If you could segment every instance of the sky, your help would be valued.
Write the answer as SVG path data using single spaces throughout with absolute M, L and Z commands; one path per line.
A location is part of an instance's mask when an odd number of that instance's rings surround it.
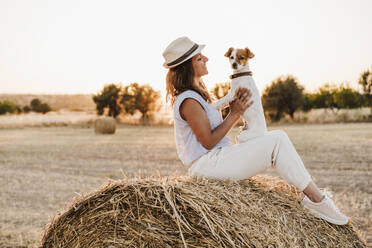
M 149 84 L 165 96 L 165 76 L 168 70 L 162 67 L 164 60 L 162 53 L 169 43 L 180 36 L 187 36 L 195 42 L 207 45 L 202 53 L 210 59 L 207 63 L 209 74 L 203 78 L 209 90 L 218 82 L 226 82 L 232 71 L 227 58 L 223 56 L 229 47 L 248 48 L 256 55 L 249 63 L 257 86 L 261 90 L 279 76 L 290 74 L 296 77 L 306 90 L 312 91 L 327 82 L 337 84 L 349 81 L 351 87 L 357 88 L 357 81 L 362 71 L 372 68 L 372 0 L 314 0 L 310 1 L 280 0 L 243 1 L 173 0 L 145 1 L 79 0 L 0 0 L 0 93 L 66 94 L 85 93 L 96 93 L 102 89 L 105 84 L 114 83 L 125 85 L 135 82 L 142 84 Z

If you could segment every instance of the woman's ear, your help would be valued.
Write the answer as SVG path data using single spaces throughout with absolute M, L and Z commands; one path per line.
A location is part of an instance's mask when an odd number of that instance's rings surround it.
M 232 53 L 233 49 L 231 46 L 226 53 L 223 55 L 226 57 L 230 57 L 231 53 Z
M 249 59 L 253 58 L 255 55 L 249 50 L 250 49 L 246 47 L 245 50 L 246 54 Z

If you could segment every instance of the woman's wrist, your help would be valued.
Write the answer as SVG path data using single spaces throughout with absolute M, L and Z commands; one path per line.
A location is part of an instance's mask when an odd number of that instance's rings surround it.
M 234 112 L 229 112 L 228 116 L 225 118 L 231 118 L 234 122 L 234 123 L 238 121 L 240 119 L 240 115 L 238 113 Z

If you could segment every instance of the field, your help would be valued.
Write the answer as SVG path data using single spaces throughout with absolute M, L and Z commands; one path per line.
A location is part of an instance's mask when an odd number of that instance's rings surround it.
M 32 94 L 0 94 L 0 101 L 9 101 L 14 103 L 22 107 L 25 106 L 29 106 L 32 99 L 38 98 L 42 102 L 48 103 L 49 106 L 55 111 L 62 109 L 68 109 L 78 111 L 90 111 L 95 110 L 95 105 L 92 98 L 93 94 Z
M 64 126 L 14 128 L 0 129 L 0 247 L 17 246 L 32 247 L 36 242 L 43 228 L 54 215 L 77 195 L 91 191 L 111 179 L 121 179 L 125 173 L 126 177 L 160 175 L 184 175 L 188 170 L 181 165 L 177 157 L 172 126 L 136 126 L 120 125 L 115 135 L 95 135 L 90 124 L 71 124 Z M 287 132 L 317 185 L 333 192 L 336 205 L 351 218 L 357 231 L 362 238 L 371 242 L 372 224 L 372 123 L 352 123 L 354 124 L 298 125 L 271 126 L 270 129 L 282 129 Z M 235 129 L 229 135 L 232 139 L 239 130 Z M 274 170 L 268 170 L 266 174 L 275 175 Z

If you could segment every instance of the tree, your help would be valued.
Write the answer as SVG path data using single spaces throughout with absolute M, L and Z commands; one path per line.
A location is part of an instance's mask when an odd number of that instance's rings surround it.
M 137 109 L 142 114 L 141 119 L 143 125 L 149 118 L 151 113 L 159 110 L 160 108 L 158 101 L 160 98 L 160 92 L 154 90 L 151 86 L 147 84 L 143 85 L 139 85 L 138 83 L 133 83 L 124 87 L 120 103 L 122 104 L 126 113 L 133 115 Z
M 304 88 L 297 81 L 297 79 L 290 75 L 286 76 L 280 77 L 275 80 L 268 86 L 264 90 L 262 98 L 262 101 L 264 109 L 269 111 L 269 116 L 275 120 L 275 121 L 279 121 L 285 112 L 290 115 L 293 120 L 294 116 L 294 112 L 302 106 L 304 99 L 303 92 Z
M 24 106 L 23 109 L 24 114 L 25 113 L 29 113 L 31 110 L 32 109 L 28 106 Z
M 21 114 L 23 112 L 23 108 L 21 106 L 17 105 L 16 106 L 16 110 L 17 114 Z
M 371 107 L 371 116 L 372 114 L 372 70 L 365 70 L 360 76 L 358 83 L 362 86 L 367 105 Z
M 347 84 L 342 84 L 338 86 L 334 84 L 327 83 L 322 86 L 316 92 L 312 94 L 308 94 L 310 105 L 314 108 L 330 108 L 331 110 L 345 108 L 360 108 L 363 104 L 363 97 L 360 93 L 353 89 Z
M 349 109 L 354 108 L 360 108 L 363 104 L 363 97 L 360 93 L 348 86 L 343 84 L 341 84 L 336 90 L 334 94 L 334 100 L 335 104 L 338 109 L 345 108 Z
M 37 111 L 41 104 L 41 101 L 37 98 L 35 98 L 31 100 L 30 104 L 32 111 L 39 112 Z
M 42 103 L 38 98 L 33 98 L 30 103 L 31 109 L 32 111 L 45 114 L 46 113 L 50 111 L 51 111 L 51 107 L 46 103 Z
M 38 112 L 40 112 L 44 114 L 50 111 L 51 111 L 51 110 L 50 106 L 46 103 L 42 103 L 39 107 Z
M 215 84 L 214 88 L 212 88 L 212 94 L 214 95 L 216 99 L 220 99 L 225 96 L 229 92 L 230 88 L 230 83 L 228 82 L 224 82 L 226 83 L 219 83 Z M 229 106 L 221 111 L 223 118 L 224 118 L 228 115 L 229 111 Z
M 306 112 L 310 111 L 313 107 L 312 102 L 312 95 L 314 94 L 309 93 L 305 93 L 304 96 L 303 103 L 301 109 Z
M 97 114 L 101 116 L 104 112 L 105 108 L 109 108 L 109 112 L 108 115 L 111 116 L 115 117 L 120 114 L 121 110 L 120 101 L 119 103 L 120 97 L 120 93 L 122 89 L 121 85 L 109 84 L 104 86 L 104 87 L 98 94 L 93 96 L 93 101 L 95 102 L 96 106 Z
M 337 107 L 334 97 L 334 96 L 337 91 L 337 87 L 334 85 L 327 83 L 326 83 L 318 89 L 316 93 L 312 94 L 310 98 L 311 98 L 312 106 L 315 108 L 328 108 L 332 109 Z

